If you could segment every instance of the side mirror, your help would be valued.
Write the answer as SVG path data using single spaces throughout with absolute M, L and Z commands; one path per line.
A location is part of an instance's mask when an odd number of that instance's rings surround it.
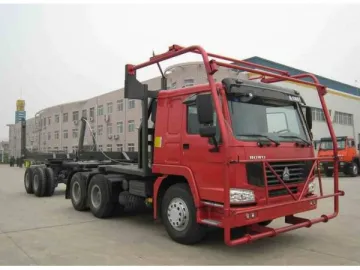
M 211 138 L 215 137 L 216 133 L 216 127 L 214 126 L 203 126 L 202 128 L 201 126 L 199 132 L 201 137 L 204 137 Z
M 213 126 L 213 114 L 214 110 L 212 100 L 212 98 L 210 94 L 199 94 L 196 99 L 196 104 L 198 116 L 198 120 L 200 124 Z
M 306 119 L 309 130 L 312 130 L 312 111 L 311 107 L 306 107 Z

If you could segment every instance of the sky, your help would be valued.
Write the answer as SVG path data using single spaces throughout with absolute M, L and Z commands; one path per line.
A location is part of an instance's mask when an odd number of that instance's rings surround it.
M 360 3 L 343 2 L 336 3 L 326 2 L 298 4 L 293 3 L 289 4 L 268 1 L 268 3 L 208 4 L 124 4 L 0 4 L 0 140 L 8 140 L 8 124 L 14 123 L 16 104 L 16 100 L 20 98 L 24 99 L 28 119 L 41 109 L 63 103 L 85 99 L 121 88 L 124 84 L 124 66 L 128 63 L 135 64 L 146 61 L 151 55 L 153 50 L 157 53 L 165 52 L 170 45 L 177 44 L 184 46 L 201 45 L 208 51 L 240 59 L 256 56 L 261 57 L 356 86 L 356 80 L 360 81 L 360 36 L 358 30 L 360 23 Z M 138 73 L 140 80 L 160 75 L 155 65 Z M 164 62 L 163 67 L 180 62 L 201 60 L 198 56 L 183 56 Z

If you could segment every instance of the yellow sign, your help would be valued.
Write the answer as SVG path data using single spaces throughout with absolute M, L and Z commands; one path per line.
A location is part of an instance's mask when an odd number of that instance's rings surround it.
M 17 100 L 16 103 L 16 111 L 25 111 L 25 100 Z

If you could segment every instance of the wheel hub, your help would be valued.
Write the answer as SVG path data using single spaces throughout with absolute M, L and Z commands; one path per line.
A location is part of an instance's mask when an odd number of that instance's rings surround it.
M 189 221 L 189 212 L 188 208 L 186 204 L 182 199 L 178 198 L 174 198 L 170 203 L 167 211 L 168 219 L 172 227 L 177 230 L 180 231 L 184 230 L 187 226 Z
M 92 204 L 95 208 L 99 208 L 101 204 L 101 199 L 102 199 L 101 195 L 101 191 L 99 186 L 98 185 L 94 185 L 93 187 L 92 185 L 91 194 L 91 200 Z
M 80 186 L 78 182 L 75 182 L 72 187 L 72 190 L 73 198 L 75 202 L 79 202 L 81 195 L 81 190 Z
M 357 175 L 358 173 L 358 168 L 355 164 L 353 167 L 353 171 L 354 175 Z

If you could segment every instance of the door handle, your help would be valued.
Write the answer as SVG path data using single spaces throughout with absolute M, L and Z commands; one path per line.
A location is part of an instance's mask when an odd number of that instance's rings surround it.
M 183 149 L 189 149 L 190 145 L 188 144 L 183 144 Z

